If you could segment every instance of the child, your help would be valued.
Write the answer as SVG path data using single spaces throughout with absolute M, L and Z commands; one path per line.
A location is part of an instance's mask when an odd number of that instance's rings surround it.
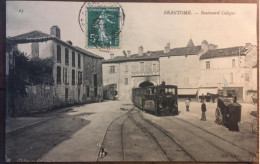
M 185 101 L 186 107 L 186 111 L 189 111 L 190 100 L 188 96 Z

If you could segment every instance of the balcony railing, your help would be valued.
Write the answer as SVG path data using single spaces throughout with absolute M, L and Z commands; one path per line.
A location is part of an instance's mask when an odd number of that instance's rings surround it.
M 132 72 L 132 76 L 159 76 L 159 71 L 149 71 L 143 72 L 137 71 L 139 72 Z

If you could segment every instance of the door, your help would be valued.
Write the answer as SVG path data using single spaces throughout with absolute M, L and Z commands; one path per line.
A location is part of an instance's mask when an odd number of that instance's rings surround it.
M 68 88 L 65 88 L 65 101 L 68 102 Z
M 94 84 L 94 96 L 97 97 L 98 93 L 98 85 L 97 78 L 97 74 L 93 74 Z

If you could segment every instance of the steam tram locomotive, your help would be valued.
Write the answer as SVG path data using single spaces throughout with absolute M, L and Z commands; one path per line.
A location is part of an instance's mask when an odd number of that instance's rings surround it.
M 157 86 L 153 86 L 142 88 L 134 88 L 132 91 L 132 100 L 135 106 L 136 106 L 143 110 L 147 111 L 156 115 L 157 116 L 159 116 L 178 115 L 178 97 L 177 86 L 171 85 L 164 85 L 164 84 Z

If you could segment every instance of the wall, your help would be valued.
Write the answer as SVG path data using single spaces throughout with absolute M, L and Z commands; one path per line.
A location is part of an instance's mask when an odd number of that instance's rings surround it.
M 28 97 L 25 98 L 18 96 L 15 103 L 17 111 L 17 113 L 28 112 L 35 112 L 53 107 L 83 102 L 94 101 L 101 100 L 103 94 L 102 85 L 102 59 L 95 58 L 87 56 L 78 51 L 75 51 L 68 46 L 55 41 L 50 41 L 46 42 L 39 42 L 39 57 L 42 58 L 49 57 L 53 57 L 53 72 L 54 84 L 50 86 L 45 84 L 36 86 L 27 87 Z M 19 50 L 28 54 L 29 56 L 31 53 L 31 44 L 30 43 L 26 44 L 19 44 L 18 47 Z M 94 79 L 93 74 L 97 74 L 97 86 L 98 96 L 94 96 Z M 61 47 L 61 62 L 57 62 L 57 47 L 58 43 Z M 57 66 L 61 66 L 61 82 L 57 84 Z M 65 63 L 65 48 L 67 48 L 69 52 L 69 63 L 67 66 Z M 90 86 L 90 96 L 86 98 L 85 96 L 86 90 L 86 86 Z M 72 85 L 72 70 L 75 70 L 75 85 Z M 76 52 L 75 53 L 75 66 L 72 66 L 72 51 Z M 78 78 L 78 72 L 82 72 L 82 84 L 79 83 Z M 66 102 L 65 95 L 65 91 L 66 87 L 68 90 L 68 99 Z M 78 64 L 78 55 L 81 55 L 80 66 L 79 68 Z M 67 69 L 67 82 L 66 84 L 65 77 L 65 69 Z
M 56 43 L 58 42 L 53 41 L 53 43 L 51 47 L 51 52 L 53 56 L 54 60 L 53 76 L 54 78 L 54 92 L 61 103 L 74 103 L 79 101 L 80 102 L 82 101 L 83 91 L 83 84 L 79 84 L 78 81 L 78 71 L 83 72 L 83 56 L 82 54 L 75 51 L 75 67 L 72 66 L 72 51 L 74 51 L 67 46 L 62 44 Z M 59 44 L 61 47 L 61 63 L 57 63 L 57 45 Z M 61 82 L 59 85 L 57 82 L 57 66 L 61 66 Z M 69 65 L 65 65 L 65 48 L 67 48 L 69 52 Z M 75 85 L 72 85 L 72 70 L 75 70 Z M 68 102 L 65 102 L 65 91 L 66 87 L 68 90 Z M 78 55 L 82 56 L 81 57 L 81 66 L 79 69 L 78 64 Z M 67 77 L 68 83 L 65 83 L 65 69 L 67 69 Z M 78 95 L 78 89 L 80 90 L 80 94 L 78 98 Z M 83 74 L 83 79 L 84 77 L 84 72 Z
M 186 56 L 176 56 L 164 57 L 160 57 L 160 82 L 161 82 L 165 81 L 167 85 L 176 85 L 180 88 L 197 88 L 199 84 L 200 73 L 199 68 L 199 55 L 188 55 Z
M 98 101 L 100 97 L 102 100 L 103 94 L 103 88 L 102 66 L 102 59 L 99 59 L 84 55 L 83 58 L 84 67 L 83 74 L 83 80 L 84 92 L 84 96 L 86 99 L 86 101 Z M 94 94 L 94 74 L 97 74 L 97 79 L 98 93 L 96 97 Z M 89 86 L 89 96 L 87 96 L 87 89 Z
M 139 85 L 139 84 L 145 81 L 149 81 L 153 83 L 154 85 L 158 85 L 159 83 L 159 61 L 157 60 L 148 61 L 142 60 L 144 61 L 130 61 L 118 63 L 104 63 L 102 64 L 103 70 L 103 78 L 104 86 L 111 84 L 117 84 L 117 88 L 119 100 L 131 100 L 132 96 L 132 89 L 140 86 Z M 110 68 L 111 66 L 115 66 L 115 73 L 110 73 Z M 142 71 L 140 67 L 140 62 L 144 63 L 143 67 Z M 127 78 L 128 80 L 128 84 L 125 84 L 125 79 Z
M 241 68 L 244 64 L 244 56 L 240 57 L 240 64 L 237 56 L 232 56 L 234 57 L 228 57 L 216 58 L 206 59 L 200 60 L 200 86 L 204 86 L 217 87 L 221 88 L 224 87 L 242 87 L 243 85 L 243 81 L 241 78 L 243 74 L 243 70 Z M 206 69 L 206 62 L 210 62 L 210 69 Z M 235 61 L 235 67 L 232 67 L 232 62 L 233 58 Z M 233 81 L 232 78 L 232 73 L 233 75 Z
M 244 82 L 244 98 L 246 102 L 252 102 L 252 97 L 257 97 L 257 66 L 256 68 L 257 60 L 257 50 L 256 46 L 252 46 L 248 53 L 247 54 L 245 58 L 244 73 L 244 78 L 243 76 Z
M 39 85 L 37 86 L 31 86 L 27 88 L 28 97 L 24 97 L 18 96 L 17 97 L 15 100 L 16 110 L 16 114 L 23 114 L 37 112 L 51 109 L 52 108 L 55 106 L 58 106 L 59 103 L 56 102 L 60 101 L 56 98 L 54 90 L 54 87 L 50 85 Z

